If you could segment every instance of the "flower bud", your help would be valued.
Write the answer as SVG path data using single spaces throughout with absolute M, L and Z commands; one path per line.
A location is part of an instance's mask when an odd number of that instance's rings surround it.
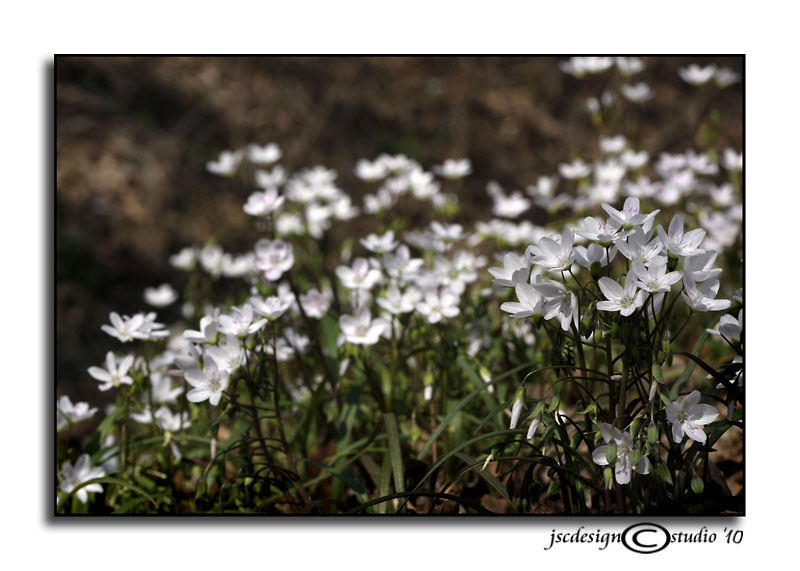
M 594 328 L 594 321 L 591 317 L 587 315 L 581 321 L 580 328 L 580 332 L 583 337 L 587 337 L 593 332 Z
M 540 418 L 534 418 L 529 427 L 528 432 L 525 439 L 532 440 L 535 434 L 535 432 L 540 422 Z
M 653 381 L 650 388 L 649 395 L 649 400 L 651 403 L 654 401 L 658 391 L 658 385 L 657 381 Z
M 659 433 L 658 428 L 655 424 L 651 424 L 648 429 L 647 434 L 647 441 L 652 444 L 657 442 L 659 438 Z
M 664 379 L 662 369 L 658 363 L 653 363 L 651 369 L 652 376 L 659 384 L 664 384 Z
M 618 324 L 617 323 L 613 323 L 610 328 L 608 332 L 608 336 L 613 339 L 619 337 L 620 333 L 620 329 Z
M 699 495 L 703 492 L 704 488 L 704 483 L 702 479 L 699 475 L 695 475 L 691 481 L 691 487 L 694 493 Z
M 617 460 L 617 446 L 616 442 L 612 440 L 606 447 L 605 455 L 606 459 L 610 465 L 614 465 Z
M 604 481 L 607 489 L 611 489 L 613 484 L 613 472 L 610 468 L 606 467 L 603 472 Z
M 640 462 L 642 458 L 642 451 L 640 448 L 636 448 L 631 452 L 630 459 L 631 465 L 635 468 Z
M 525 397 L 526 393 L 524 387 L 520 387 L 516 392 L 515 398 L 514 402 L 512 406 L 512 416 L 509 428 L 511 430 L 515 429 L 517 425 L 524 405 Z
M 630 428 L 630 432 L 633 438 L 635 438 L 638 436 L 640 428 L 641 428 L 641 421 L 637 416 L 631 423 Z

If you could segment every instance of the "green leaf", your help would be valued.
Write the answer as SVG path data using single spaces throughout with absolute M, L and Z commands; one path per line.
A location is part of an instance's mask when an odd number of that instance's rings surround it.
M 98 427 L 97 431 L 100 435 L 101 440 L 104 440 L 107 435 L 111 432 L 117 419 L 121 414 L 124 408 L 120 407 L 116 407 L 112 412 L 105 417 Z
M 405 491 L 404 484 L 403 464 L 401 453 L 398 427 L 396 418 L 393 413 L 384 413 L 384 417 L 386 425 L 389 444 L 389 453 L 392 463 L 393 475 L 396 492 L 401 493 Z
M 346 484 L 357 494 L 364 494 L 365 491 L 361 483 L 357 481 L 348 474 L 343 471 L 339 471 L 332 467 L 309 459 L 302 459 L 302 460 L 319 468 L 324 471 L 325 471 L 339 479 Z
M 328 355 L 338 359 L 338 339 L 339 329 L 338 322 L 328 315 L 326 315 L 321 319 L 322 339 L 322 345 Z
M 477 434 L 483 427 L 499 413 L 505 409 L 512 405 L 513 400 L 507 400 L 506 402 L 502 403 L 494 409 L 492 411 L 489 415 L 484 418 L 472 434 Z
M 392 464 L 390 456 L 387 453 L 384 457 L 384 461 L 381 469 L 379 485 L 378 486 L 379 494 L 382 498 L 388 495 L 391 478 L 391 470 Z M 387 504 L 380 503 L 378 509 L 380 514 L 386 513 Z
M 511 504 L 512 501 L 505 486 L 492 474 L 486 470 L 480 469 L 477 472 L 478 476 L 482 478 L 487 484 L 501 495 Z M 483 462 L 477 462 L 476 459 L 465 453 L 458 453 L 457 456 L 468 464 L 482 466 Z
M 688 381 L 694 369 L 694 362 L 689 362 L 683 373 L 674 384 L 671 390 L 670 395 L 673 401 L 678 397 L 682 388 Z M 718 315 L 708 324 L 707 328 L 698 338 L 692 352 L 694 355 L 698 355 L 706 339 L 708 338 L 709 334 L 707 329 L 713 329 L 714 325 L 718 322 L 722 315 Z M 685 355 L 689 354 L 683 353 Z
M 481 389 L 479 389 L 469 394 L 457 404 L 444 420 L 439 424 L 430 437 L 424 447 L 420 452 L 417 457 L 418 460 L 422 460 L 429 450 L 445 429 L 453 418 L 476 396 L 480 393 Z

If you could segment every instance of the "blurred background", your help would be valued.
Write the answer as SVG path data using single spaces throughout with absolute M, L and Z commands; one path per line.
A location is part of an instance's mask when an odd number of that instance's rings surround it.
M 246 223 L 242 205 L 254 188 L 209 173 L 204 166 L 224 149 L 237 149 L 249 143 L 277 143 L 285 153 L 281 163 L 288 171 L 320 164 L 338 171 L 338 185 L 359 203 L 366 187 L 352 173 L 358 158 L 372 159 L 383 153 L 404 153 L 428 168 L 448 158 L 468 157 L 474 168 L 460 190 L 461 218 L 467 222 L 487 219 L 491 204 L 485 185 L 493 179 L 509 190 L 524 189 L 540 176 L 556 174 L 557 165 L 578 154 L 588 161 L 596 157 L 599 136 L 624 133 L 633 146 L 649 150 L 652 162 L 659 153 L 743 147 L 743 82 L 722 89 L 690 85 L 679 79 L 678 68 L 711 62 L 743 75 L 743 58 L 643 58 L 646 66 L 631 82 L 646 82 L 654 92 L 651 100 L 640 106 L 619 99 L 603 112 L 614 120 L 594 124 L 586 99 L 599 97 L 619 79 L 607 73 L 577 79 L 559 70 L 560 58 L 532 57 L 367 57 L 264 57 L 230 58 L 182 57 L 57 57 L 55 68 L 56 114 L 56 394 L 97 403 L 96 381 L 88 382 L 87 367 L 100 364 L 111 345 L 100 329 L 111 311 L 130 314 L 148 309 L 142 299 L 143 288 L 167 282 L 179 287 L 184 278 L 169 265 L 168 256 L 212 237 L 228 251 L 249 251 L 258 236 Z M 519 218 L 546 224 L 546 212 L 535 207 Z M 159 320 L 168 324 L 178 317 L 178 307 L 159 311 Z M 339 230 L 357 234 L 357 226 L 340 224 Z

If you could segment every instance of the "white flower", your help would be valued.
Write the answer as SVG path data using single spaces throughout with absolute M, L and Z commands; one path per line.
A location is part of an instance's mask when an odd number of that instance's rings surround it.
M 574 247 L 575 260 L 579 265 L 586 268 L 591 268 L 592 263 L 599 263 L 602 268 L 608 264 L 608 257 L 606 249 L 597 244 L 590 244 L 588 248 L 581 246 Z M 617 251 L 617 246 L 610 248 L 611 259 L 613 260 Z
M 623 165 L 624 166 L 631 169 L 638 169 L 646 165 L 649 158 L 648 152 L 643 150 L 638 152 L 628 149 L 621 154 L 620 159 Z
M 609 245 L 627 234 L 625 233 L 620 233 L 621 226 L 616 220 L 610 219 L 606 222 L 594 217 L 586 217 L 581 222 L 582 230 L 577 230 L 575 233 L 585 238 L 599 242 L 602 245 Z
M 252 216 L 267 216 L 278 210 L 285 200 L 285 196 L 279 196 L 277 188 L 272 187 L 260 192 L 258 191 L 253 193 L 248 197 L 247 201 L 243 206 L 243 211 Z
M 88 369 L 88 373 L 94 378 L 102 383 L 98 388 L 103 391 L 118 387 L 122 384 L 133 385 L 133 379 L 127 374 L 134 362 L 134 355 L 126 355 L 118 364 L 113 353 L 109 351 L 106 356 L 105 364 L 107 365 L 105 369 L 93 366 Z
M 156 317 L 156 312 L 150 312 L 142 316 L 143 320 L 138 330 L 139 334 L 143 340 L 154 340 L 168 337 L 170 334 L 169 330 L 163 329 L 164 325 L 155 321 Z
M 716 85 L 723 88 L 738 82 L 740 79 L 740 75 L 732 70 L 728 68 L 723 67 L 716 70 L 714 74 L 714 81 Z
M 432 221 L 430 227 L 431 231 L 436 238 L 446 242 L 454 242 L 464 238 L 463 226 L 459 224 L 441 223 L 437 221 Z
M 554 317 L 558 316 L 563 330 L 568 331 L 573 323 L 577 320 L 577 297 L 565 287 L 562 283 L 551 280 L 547 280 L 531 284 L 534 289 L 545 299 L 545 306 L 543 312 L 543 319 L 548 320 Z
M 680 280 L 682 275 L 680 271 L 666 272 L 667 258 L 662 256 L 652 260 L 648 269 L 640 261 L 634 261 L 631 267 L 633 272 L 639 279 L 638 284 L 642 289 L 650 293 L 665 292 L 669 292 L 672 285 Z
M 356 164 L 354 173 L 359 179 L 367 181 L 377 181 L 383 179 L 389 174 L 389 170 L 384 162 L 380 160 L 375 160 L 373 163 L 367 160 L 361 159 Z
M 607 444 L 598 447 L 593 451 L 592 456 L 594 463 L 603 466 L 608 465 L 608 461 L 606 457 L 606 452 L 608 443 L 614 440 L 617 448 L 617 459 L 615 465 L 615 479 L 618 484 L 623 485 L 630 483 L 633 470 L 642 474 L 648 474 L 650 470 L 650 466 L 649 459 L 643 455 L 640 461 L 635 467 L 631 465 L 630 456 L 634 448 L 632 436 L 628 431 L 624 433 L 607 423 L 600 424 L 600 432 L 604 440 Z
M 371 234 L 360 240 L 361 244 L 367 249 L 374 253 L 383 254 L 392 251 L 399 243 L 393 239 L 395 236 L 394 231 L 390 230 L 381 236 L 375 234 Z
M 183 333 L 183 337 L 187 340 L 196 343 L 214 343 L 216 340 L 218 324 L 214 316 L 207 315 L 201 318 L 199 326 L 199 330 L 185 330 Z
M 62 464 L 61 474 L 63 479 L 60 484 L 60 489 L 69 494 L 73 489 L 90 480 L 103 477 L 107 474 L 104 469 L 100 467 L 91 468 L 91 459 L 88 454 L 82 454 L 73 466 L 68 460 Z M 88 502 L 88 492 L 103 492 L 102 484 L 97 483 L 93 483 L 79 489 L 75 494 L 78 500 L 83 503 Z
M 276 143 L 270 143 L 262 147 L 256 144 L 252 144 L 248 146 L 247 151 L 248 157 L 251 162 L 258 164 L 268 165 L 277 161 L 281 158 L 282 152 Z
M 144 293 L 144 298 L 145 302 L 156 307 L 165 307 L 177 300 L 178 296 L 177 292 L 168 284 L 164 283 L 157 288 L 145 288 Z
M 199 252 L 199 257 L 200 263 L 204 270 L 214 277 L 218 277 L 221 273 L 223 264 L 224 252 L 221 247 L 212 244 L 208 244 Z
M 574 232 L 569 229 L 565 229 L 558 240 L 545 237 L 540 240 L 538 246 L 532 246 L 528 249 L 535 255 L 531 258 L 531 262 L 553 271 L 563 271 L 569 269 L 573 262 L 574 258 L 573 246 L 574 238 Z
M 604 311 L 619 311 L 622 316 L 629 316 L 644 304 L 645 299 L 645 295 L 644 291 L 637 291 L 637 283 L 636 274 L 631 271 L 627 274 L 624 287 L 611 278 L 605 277 L 600 278 L 598 285 L 608 301 L 601 301 L 597 303 L 597 309 Z
M 510 252 L 505 254 L 503 261 L 503 267 L 493 267 L 488 270 L 490 274 L 496 278 L 493 283 L 502 286 L 509 287 L 513 287 L 518 284 L 527 282 L 531 272 L 530 257 L 526 251 L 525 256 L 519 256 L 514 253 Z
M 339 321 L 340 328 L 347 342 L 354 344 L 367 345 L 372 345 L 377 343 L 381 335 L 387 327 L 387 322 L 380 318 L 372 319 L 368 308 L 362 307 L 355 317 L 347 314 L 340 316 Z
M 634 103 L 641 103 L 648 100 L 652 97 L 652 91 L 649 85 L 643 82 L 638 83 L 633 85 L 627 84 L 621 86 L 621 93 L 625 98 Z
M 643 70 L 645 66 L 642 59 L 635 57 L 616 57 L 615 59 L 617 67 L 622 74 L 627 76 L 638 73 Z
M 493 206 L 492 211 L 493 215 L 500 217 L 512 218 L 516 218 L 529 209 L 531 205 L 531 201 L 523 197 L 521 191 L 514 191 L 509 195 L 505 195 L 500 189 L 495 192 L 490 194 L 493 199 Z
M 355 217 L 359 214 L 359 209 L 353 205 L 350 197 L 346 195 L 342 195 L 329 203 L 331 215 L 337 220 L 349 220 Z
M 563 178 L 570 179 L 580 179 L 588 176 L 592 170 L 590 166 L 580 159 L 576 159 L 571 163 L 563 163 L 558 165 L 559 172 Z
M 477 274 L 476 267 L 479 261 L 471 254 L 464 250 L 460 250 L 454 254 L 452 260 L 439 256 L 435 260 L 434 272 L 439 280 L 439 284 L 445 286 L 455 294 L 460 295 L 464 292 L 467 284 L 474 282 L 477 278 Z
M 79 422 L 93 417 L 98 408 L 89 408 L 89 404 L 85 402 L 78 402 L 73 404 L 68 396 L 64 395 L 57 402 L 57 412 L 56 429 L 60 430 L 67 425 Z
M 684 234 L 683 216 L 677 213 L 670 222 L 668 235 L 659 224 L 657 230 L 662 243 L 669 253 L 677 257 L 694 255 L 704 253 L 705 250 L 698 248 L 707 233 L 702 229 L 693 230 Z
M 187 382 L 194 388 L 187 393 L 186 398 L 191 402 L 202 402 L 206 400 L 213 406 L 217 406 L 221 400 L 222 392 L 227 388 L 229 380 L 229 374 L 225 371 L 219 369 L 212 357 L 208 356 L 204 358 L 204 366 L 202 370 L 198 369 L 185 371 L 184 375 Z
M 442 165 L 433 167 L 433 171 L 437 174 L 448 179 L 454 180 L 462 178 L 468 175 L 472 172 L 471 167 L 471 163 L 469 159 L 446 159 Z
M 182 429 L 188 428 L 192 425 L 189 419 L 189 411 L 173 414 L 168 407 L 164 405 L 159 408 L 153 416 L 157 424 L 163 431 L 176 432 Z
M 412 258 L 408 246 L 402 244 L 392 253 L 387 253 L 383 255 L 382 262 L 383 267 L 392 279 L 396 280 L 403 283 L 413 280 L 417 275 L 425 262 L 420 258 Z
M 276 240 L 272 241 L 265 239 L 260 239 L 255 246 L 255 257 L 254 265 L 257 269 L 263 271 L 265 278 L 269 281 L 276 281 L 293 266 L 294 258 L 292 246 L 281 240 Z
M 717 255 L 716 251 L 710 250 L 703 253 L 685 257 L 683 261 L 683 269 L 685 274 L 690 276 L 694 282 L 699 283 L 718 276 L 722 273 L 722 268 L 713 268 Z
M 241 150 L 237 151 L 226 151 L 221 152 L 217 160 L 207 162 L 206 167 L 208 171 L 214 174 L 224 176 L 229 176 L 235 173 L 243 157 L 243 153 Z
M 679 76 L 685 81 L 693 85 L 699 85 L 704 84 L 713 78 L 717 70 L 716 66 L 712 64 L 704 67 L 701 67 L 696 64 L 692 64 L 687 68 L 683 68 L 679 69 Z
M 615 61 L 613 57 L 573 57 L 567 61 L 559 63 L 559 68 L 564 72 L 575 77 L 579 78 L 587 74 L 593 74 L 600 73 L 607 70 L 614 65 Z
M 345 266 L 340 266 L 336 268 L 336 273 L 344 286 L 349 289 L 357 289 L 368 290 L 381 281 L 382 278 L 381 273 L 378 269 L 371 268 L 367 260 L 363 258 L 357 258 L 353 263 L 352 268 Z
M 183 394 L 183 387 L 172 388 L 171 380 L 169 376 L 153 372 L 151 375 L 151 392 L 154 403 L 167 403 L 174 402 L 178 395 Z
M 665 410 L 668 419 L 672 424 L 672 432 L 673 440 L 676 444 L 681 442 L 684 434 L 689 438 L 701 443 L 705 443 L 707 438 L 703 428 L 719 416 L 719 412 L 714 406 L 707 404 L 698 404 L 701 397 L 700 391 L 695 390 L 683 399 L 682 403 L 674 402 L 669 404 Z
M 385 310 L 394 315 L 405 313 L 409 313 L 413 311 L 417 303 L 421 299 L 422 295 L 418 289 L 413 287 L 408 288 L 405 293 L 401 293 L 399 289 L 396 285 L 392 285 L 386 293 L 386 297 L 376 299 L 377 303 Z
M 648 264 L 662 252 L 664 246 L 659 238 L 653 238 L 649 243 L 647 240 L 647 234 L 641 228 L 637 228 L 626 240 L 620 240 L 615 243 L 621 254 L 633 262 L 640 262 L 643 264 Z
M 295 213 L 280 213 L 275 220 L 275 231 L 278 236 L 295 235 L 301 235 L 305 233 L 305 230 L 302 216 Z
M 264 299 L 255 296 L 250 299 L 250 303 L 256 313 L 265 317 L 271 321 L 275 321 L 293 305 L 294 301 L 293 297 L 287 296 L 271 296 Z
M 723 337 L 732 343 L 736 343 L 740 340 L 743 327 L 743 312 L 741 309 L 738 314 L 738 319 L 729 314 L 723 315 L 720 319 L 719 330 L 707 329 L 708 333 Z
M 719 299 L 715 299 L 717 293 L 719 289 L 719 281 L 716 279 L 708 280 L 698 285 L 690 276 L 685 274 L 683 279 L 684 289 L 681 293 L 682 297 L 689 307 L 697 311 L 719 311 L 729 308 L 731 304 L 731 300 Z
M 601 137 L 600 140 L 599 145 L 602 152 L 610 154 L 620 154 L 625 148 L 627 143 L 626 138 L 622 135 L 618 135 L 613 137 Z
M 142 314 L 137 314 L 132 317 L 127 316 L 121 317 L 115 312 L 110 312 L 109 319 L 112 325 L 102 325 L 100 329 L 109 335 L 118 339 L 123 342 L 128 342 L 134 339 L 141 339 L 147 337 L 139 330 L 144 323 L 146 317 Z
M 635 197 L 627 197 L 623 206 L 623 210 L 619 211 L 607 204 L 602 204 L 601 207 L 610 215 L 612 219 L 621 226 L 626 229 L 631 226 L 644 226 L 648 221 L 652 220 L 659 210 L 654 211 L 648 214 L 640 214 L 639 203 L 639 199 Z
M 265 319 L 254 321 L 254 311 L 251 305 L 246 303 L 240 307 L 231 307 L 231 315 L 225 314 L 220 314 L 218 321 L 218 329 L 220 333 L 241 337 L 245 337 L 258 331 L 267 323 Z
M 176 268 L 187 271 L 194 269 L 196 262 L 196 252 L 194 248 L 188 247 L 183 249 L 177 254 L 170 256 L 169 260 L 171 265 Z
M 743 155 L 730 148 L 726 148 L 723 154 L 722 161 L 723 166 L 729 171 L 734 172 L 741 171 L 743 166 Z
M 259 169 L 255 171 L 255 183 L 259 188 L 266 189 L 279 186 L 286 182 L 286 172 L 281 166 L 277 165 L 271 171 L 267 171 Z
M 327 294 L 316 289 L 311 289 L 305 294 L 300 294 L 299 299 L 300 303 L 306 315 L 311 318 L 320 319 L 327 313 L 331 303 L 331 297 Z
M 501 310 L 510 313 L 516 318 L 522 318 L 534 315 L 542 315 L 544 312 L 545 300 L 542 296 L 531 284 L 525 283 L 520 283 L 515 286 L 515 291 L 519 302 L 506 302 L 501 305 Z M 540 275 L 536 277 L 540 280 Z
M 434 291 L 430 291 L 425 294 L 424 300 L 419 303 L 417 307 L 418 312 L 426 317 L 429 323 L 437 323 L 444 318 L 451 318 L 457 316 L 460 312 L 458 305 L 460 300 L 453 292 L 448 289 L 444 289 L 438 294 Z
M 433 173 L 424 172 L 417 167 L 411 170 L 407 175 L 408 184 L 414 197 L 420 199 L 428 199 L 438 194 L 440 187 L 439 183 L 434 181 Z
M 224 344 L 208 347 L 206 351 L 206 355 L 212 357 L 219 370 L 231 374 L 236 371 L 245 361 L 245 354 L 244 349 L 238 338 L 232 335 L 227 335 Z

